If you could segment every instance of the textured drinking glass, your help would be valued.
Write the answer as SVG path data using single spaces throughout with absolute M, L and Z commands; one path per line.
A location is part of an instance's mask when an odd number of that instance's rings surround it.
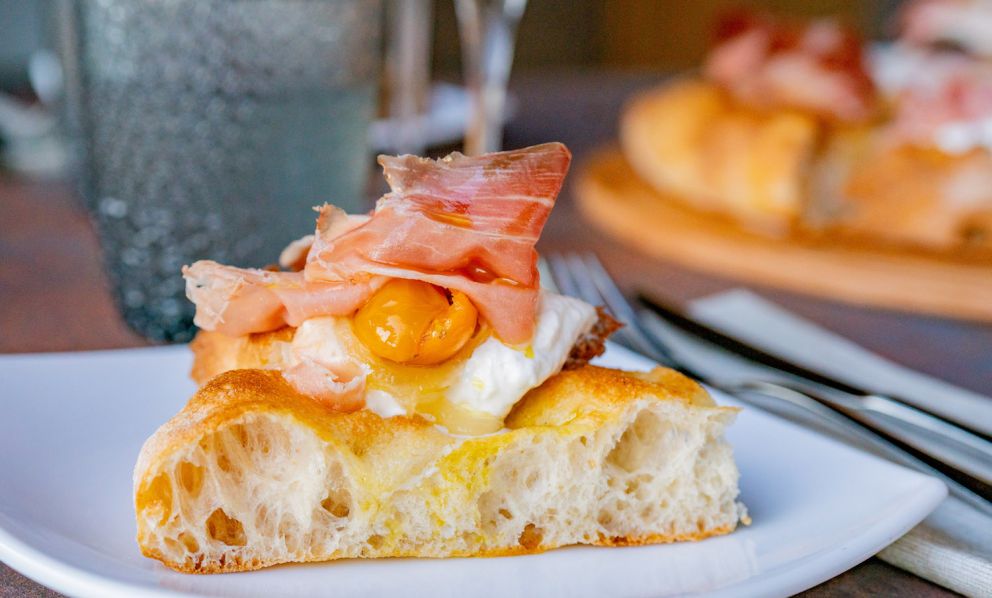
M 97 225 L 111 282 L 124 318 L 133 328 L 152 340 L 188 340 L 192 333 L 192 306 L 185 298 L 180 266 L 205 258 L 238 265 L 271 264 L 288 242 L 312 230 L 315 216 L 309 208 L 327 201 L 354 212 L 365 208 L 364 190 L 370 164 L 367 141 L 380 60 L 381 3 L 377 0 L 62 0 L 59 11 L 65 71 L 68 126 L 79 150 L 82 192 Z

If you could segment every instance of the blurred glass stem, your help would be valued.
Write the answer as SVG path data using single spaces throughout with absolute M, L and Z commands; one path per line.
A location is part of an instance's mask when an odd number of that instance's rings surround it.
M 465 154 L 475 155 L 500 150 L 502 143 L 502 129 L 507 85 L 513 60 L 514 42 L 518 23 L 526 6 L 526 0 L 455 0 L 456 11 L 459 24 L 465 80 L 472 100 L 472 108 L 465 139 Z
M 389 101 L 389 118 L 395 123 L 391 143 L 395 152 L 423 155 L 425 148 L 425 119 L 421 116 L 429 109 L 430 83 L 430 63 L 432 28 L 432 0 L 392 0 L 388 5 L 389 28 L 386 66 L 388 75 Z

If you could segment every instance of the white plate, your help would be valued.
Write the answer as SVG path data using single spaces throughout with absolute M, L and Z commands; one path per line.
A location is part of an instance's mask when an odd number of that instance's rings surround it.
M 103 352 L 0 357 L 0 559 L 27 576 L 64 593 L 83 596 L 196 596 L 371 595 L 446 597 L 526 595 L 547 596 L 659 596 L 703 592 L 719 595 L 788 595 L 817 584 L 866 559 L 924 518 L 947 493 L 940 482 L 856 451 L 752 409 L 743 412 L 729 434 L 742 474 L 742 497 L 755 523 L 729 535 L 696 543 L 624 548 L 566 548 L 539 555 L 485 559 L 343 561 L 325 564 L 281 566 L 257 572 L 207 576 L 180 575 L 140 555 L 135 542 L 131 487 L 131 470 L 143 440 L 180 408 L 194 388 L 186 376 L 191 359 L 184 347 Z M 620 368 L 644 369 L 651 363 L 613 346 L 606 361 Z

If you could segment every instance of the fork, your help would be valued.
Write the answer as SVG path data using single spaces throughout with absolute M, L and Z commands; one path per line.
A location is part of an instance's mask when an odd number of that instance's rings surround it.
M 704 375 L 681 358 L 657 332 L 657 328 L 644 320 L 627 300 L 597 258 L 591 254 L 552 254 L 542 261 L 543 285 L 595 305 L 604 305 L 611 315 L 626 325 L 614 334 L 614 340 L 619 344 L 653 359 L 659 363 L 683 373 L 744 402 L 762 408 L 779 406 L 786 404 L 797 407 L 832 428 L 852 435 L 895 462 L 940 479 L 947 485 L 951 493 L 992 518 L 992 504 L 981 496 L 878 434 L 879 430 L 904 442 L 905 429 L 898 435 L 874 421 L 870 422 L 854 418 L 820 392 L 810 392 L 801 384 L 778 377 L 731 380 Z M 961 455 L 950 449 L 938 452 L 920 450 L 951 468 L 968 473 L 968 455 Z M 963 462 L 967 467 L 958 467 Z
M 823 377 L 813 377 L 800 368 L 779 358 L 789 368 L 771 366 L 775 373 L 771 376 L 765 375 L 759 382 L 766 386 L 772 384 L 804 394 L 848 415 L 944 463 L 957 469 L 986 484 L 992 484 L 992 443 L 952 423 L 888 397 L 864 391 L 830 381 L 833 385 L 826 384 Z M 661 338 L 657 322 L 634 312 L 597 258 L 593 254 L 568 256 L 564 261 L 571 267 L 572 279 L 578 283 L 578 290 L 588 297 L 594 297 L 593 290 L 598 291 L 609 307 L 633 323 L 643 337 L 642 346 Z M 732 345 L 716 343 L 721 348 L 728 349 L 750 362 L 763 365 L 770 365 L 751 355 L 760 352 L 748 346 L 749 352 L 734 349 Z M 714 342 L 711 338 L 687 330 L 702 341 Z M 680 361 L 662 346 L 669 361 Z M 745 380 L 752 387 L 755 380 Z M 653 345 L 664 345 L 662 341 Z

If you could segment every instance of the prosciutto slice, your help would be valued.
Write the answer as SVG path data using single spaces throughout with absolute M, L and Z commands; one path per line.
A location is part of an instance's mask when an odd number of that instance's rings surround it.
M 306 358 L 283 370 L 281 375 L 298 391 L 309 396 L 329 409 L 342 412 L 351 412 L 362 408 L 365 403 L 365 385 L 367 374 L 357 363 L 326 363 Z
M 509 345 L 525 343 L 532 337 L 538 297 L 537 253 L 534 247 L 553 206 L 571 160 L 570 152 L 561 143 L 550 143 L 519 150 L 469 157 L 456 153 L 437 161 L 408 156 L 378 158 L 392 191 L 380 199 L 370 220 L 352 228 L 337 209 L 325 205 L 318 221 L 318 231 L 304 270 L 307 280 L 338 284 L 360 284 L 377 276 L 417 279 L 467 293 L 498 336 Z
M 872 115 L 874 108 L 874 88 L 863 59 L 861 41 L 853 31 L 829 20 L 819 20 L 804 25 L 745 11 L 729 13 L 719 24 L 717 34 L 718 43 L 710 52 L 704 70 L 707 77 L 730 91 L 738 100 L 761 109 L 776 108 L 799 109 L 840 121 L 863 121 Z
M 521 149 L 470 158 L 457 153 L 437 161 L 408 156 L 379 158 L 392 191 L 381 198 L 371 216 L 351 216 L 328 204 L 320 208 L 315 235 L 293 243 L 281 257 L 287 267 L 303 267 L 302 271 L 280 272 L 232 267 L 204 260 L 183 269 L 189 299 L 197 305 L 195 323 L 202 328 L 234 336 L 271 330 L 287 325 L 297 326 L 309 317 L 351 315 L 389 278 L 416 279 L 466 293 L 503 342 L 520 345 L 531 339 L 535 322 L 539 284 L 535 245 L 557 197 L 572 156 L 560 142 Z
M 328 204 L 320 208 L 315 235 L 293 242 L 280 257 L 280 263 L 293 271 L 273 271 L 232 267 L 205 260 L 183 268 L 189 298 L 197 307 L 194 322 L 202 328 L 236 336 L 299 325 L 311 317 L 350 315 L 390 278 L 416 279 L 466 293 L 503 342 L 519 345 L 530 340 L 535 326 L 539 282 L 535 245 L 557 197 L 571 158 L 565 146 L 556 143 L 471 158 L 456 153 L 438 161 L 406 156 L 378 158 L 392 191 L 380 199 L 372 216 L 350 216 Z M 366 372 L 356 364 L 321 361 L 309 355 L 299 355 L 296 363 L 284 369 L 283 376 L 296 388 L 332 410 L 349 411 L 363 407 Z
M 197 307 L 194 323 L 201 328 L 235 336 L 277 329 L 286 325 L 297 326 L 310 317 L 325 315 L 346 315 L 355 311 L 386 280 L 378 277 L 355 283 L 312 282 L 305 279 L 303 272 L 280 272 L 232 267 L 207 260 L 202 260 L 182 269 L 187 282 L 187 296 Z

